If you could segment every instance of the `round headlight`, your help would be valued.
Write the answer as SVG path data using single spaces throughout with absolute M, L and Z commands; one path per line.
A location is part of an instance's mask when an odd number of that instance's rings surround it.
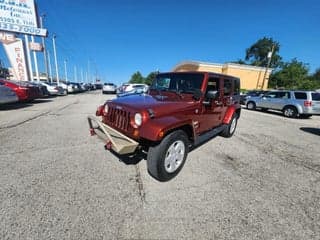
M 142 115 L 140 113 L 136 113 L 134 117 L 134 121 L 137 126 L 141 126 L 142 122 Z
M 107 113 L 108 113 L 108 108 L 109 108 L 107 104 L 106 104 L 104 108 L 104 112 Z

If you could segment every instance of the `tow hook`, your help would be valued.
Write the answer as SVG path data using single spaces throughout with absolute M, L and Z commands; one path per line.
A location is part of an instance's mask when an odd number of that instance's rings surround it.
M 90 128 L 90 135 L 93 136 L 96 134 L 93 128 Z
M 104 146 L 106 150 L 111 150 L 112 146 L 112 142 L 110 141 L 109 141 L 104 145 L 106 146 Z

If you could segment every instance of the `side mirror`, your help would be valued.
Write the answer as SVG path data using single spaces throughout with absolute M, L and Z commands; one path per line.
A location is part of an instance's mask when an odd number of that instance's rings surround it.
M 206 94 L 206 98 L 209 99 L 213 99 L 217 97 L 218 93 L 218 91 L 208 91 Z
M 193 94 L 193 98 L 198 101 L 198 99 L 199 101 L 202 95 L 202 91 L 200 89 L 196 89 Z

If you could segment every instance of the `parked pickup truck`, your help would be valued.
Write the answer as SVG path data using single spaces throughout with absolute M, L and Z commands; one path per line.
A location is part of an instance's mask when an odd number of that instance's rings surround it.
M 171 72 L 158 74 L 154 80 L 147 93 L 127 96 L 106 101 L 103 105 L 98 107 L 96 114 L 101 120 L 94 116 L 87 116 L 91 135 L 97 135 L 105 142 L 105 148 L 119 155 L 134 154 L 138 151 L 147 152 L 147 167 L 151 176 L 160 181 L 168 181 L 177 175 L 184 165 L 189 149 L 193 148 L 219 134 L 225 137 L 230 137 L 234 134 L 241 111 L 240 102 L 240 79 L 230 76 L 206 72 Z

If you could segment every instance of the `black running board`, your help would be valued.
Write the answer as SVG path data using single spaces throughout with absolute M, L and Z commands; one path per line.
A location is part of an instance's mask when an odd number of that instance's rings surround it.
M 209 140 L 215 136 L 219 135 L 227 126 L 227 125 L 222 124 L 224 125 L 222 125 L 218 127 L 213 128 L 213 129 L 206 132 L 197 137 L 194 142 L 194 146 L 200 145 Z

